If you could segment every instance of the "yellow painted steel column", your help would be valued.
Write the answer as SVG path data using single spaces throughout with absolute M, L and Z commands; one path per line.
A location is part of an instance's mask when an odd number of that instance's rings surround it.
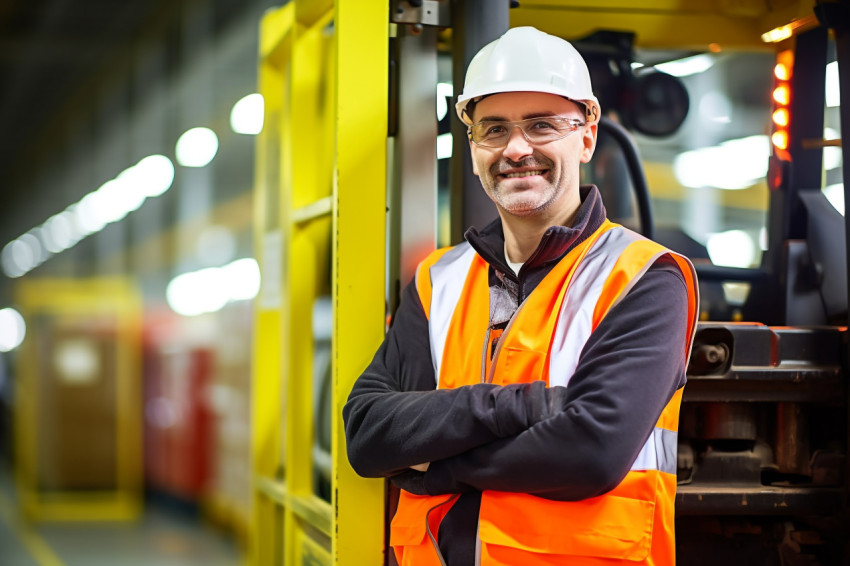
M 282 171 L 285 167 L 284 129 L 285 125 L 287 68 L 289 63 L 288 40 L 294 20 L 294 6 L 290 4 L 280 9 L 268 12 L 261 22 L 260 35 L 259 89 L 264 98 L 264 127 L 257 139 L 257 155 L 255 180 L 255 246 L 262 275 L 262 287 L 255 306 L 251 425 L 252 431 L 253 512 L 249 550 L 249 562 L 255 565 L 274 565 L 281 564 L 283 529 L 281 506 L 261 488 L 282 478 L 282 416 L 284 409 L 282 379 L 282 303 L 282 255 L 283 237 L 280 223 L 281 183 Z
M 336 106 L 337 134 L 334 227 L 334 300 L 333 435 L 332 454 L 335 472 L 333 561 L 336 565 L 381 564 L 384 547 L 384 481 L 362 479 L 355 474 L 347 460 L 341 411 L 353 383 L 371 359 L 385 332 L 385 263 L 387 160 L 386 152 L 389 18 L 387 0 L 336 1 L 337 79 Z
M 284 564 L 328 564 L 330 559 L 332 509 L 330 503 L 320 498 L 316 492 L 313 453 L 316 417 L 313 397 L 315 348 L 313 326 L 313 309 L 319 295 L 330 293 L 331 233 L 330 201 L 333 175 L 332 117 L 325 114 L 322 102 L 332 95 L 332 68 L 329 64 L 332 45 L 331 10 L 321 15 L 312 10 L 302 15 L 311 17 L 304 21 L 298 18 L 301 5 L 298 1 L 292 44 L 288 117 L 291 154 L 290 177 L 284 187 L 282 222 L 285 227 L 285 294 L 287 303 L 284 333 L 288 338 L 285 350 L 285 385 L 287 402 L 285 420 L 285 471 L 286 495 L 284 515 Z

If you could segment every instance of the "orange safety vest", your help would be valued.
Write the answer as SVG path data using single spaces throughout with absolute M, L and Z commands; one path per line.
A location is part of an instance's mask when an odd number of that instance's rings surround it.
M 482 381 L 503 384 L 544 379 L 550 385 L 568 386 L 583 346 L 608 311 L 615 306 L 658 258 L 668 254 L 679 266 L 689 291 L 689 333 L 681 347 L 687 360 L 697 319 L 698 293 L 693 265 L 685 258 L 625 228 L 607 221 L 588 238 L 569 252 L 523 302 L 500 337 L 492 360 L 478 349 L 484 335 L 485 352 L 490 349 L 488 264 L 466 243 L 432 253 L 417 269 L 416 286 L 428 318 L 432 356 L 440 388 L 452 388 L 474 383 L 472 376 L 481 375 Z M 674 513 L 677 432 L 682 391 L 681 387 L 669 400 L 649 438 L 625 478 L 615 489 L 603 495 L 579 501 L 554 501 L 527 494 L 485 490 L 482 494 L 478 529 L 480 565 L 546 565 L 601 566 L 626 561 L 630 564 L 669 566 L 675 564 Z M 400 566 L 441 566 L 435 540 L 431 540 L 457 496 L 417 496 L 402 490 L 397 511 L 392 521 L 390 539 Z

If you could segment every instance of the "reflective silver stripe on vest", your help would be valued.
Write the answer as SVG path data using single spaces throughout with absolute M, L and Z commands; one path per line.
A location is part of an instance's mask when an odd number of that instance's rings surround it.
M 468 243 L 464 242 L 445 253 L 435 264 L 431 266 L 429 272 L 432 288 L 430 304 L 429 326 L 432 362 L 435 370 L 435 378 L 438 384 L 443 352 L 452 317 L 458 302 L 473 259 L 475 255 L 475 251 Z
M 631 467 L 631 471 L 656 470 L 676 475 L 677 469 L 677 446 L 678 432 L 660 428 L 655 428 Z
M 564 299 L 552 343 L 549 370 L 549 385 L 567 386 L 578 364 L 580 354 L 592 331 L 592 317 L 598 300 L 608 277 L 623 252 L 629 244 L 645 238 L 629 230 L 619 226 L 608 230 L 600 236 L 577 267 Z M 633 278 L 632 284 L 640 278 L 642 273 Z M 648 269 L 652 262 L 648 262 L 643 271 Z M 622 296 L 629 290 L 625 289 Z

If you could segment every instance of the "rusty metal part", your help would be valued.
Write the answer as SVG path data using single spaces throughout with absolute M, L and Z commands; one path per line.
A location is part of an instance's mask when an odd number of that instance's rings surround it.
M 775 457 L 778 470 L 782 473 L 791 474 L 810 475 L 810 465 L 809 428 L 807 415 L 802 405 L 798 403 L 779 403 L 776 408 L 776 419 Z

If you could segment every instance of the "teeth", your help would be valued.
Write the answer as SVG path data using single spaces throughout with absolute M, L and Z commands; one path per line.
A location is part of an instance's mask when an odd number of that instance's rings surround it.
M 507 178 L 518 178 L 542 174 L 542 170 L 532 170 L 530 171 L 519 172 L 503 174 Z

